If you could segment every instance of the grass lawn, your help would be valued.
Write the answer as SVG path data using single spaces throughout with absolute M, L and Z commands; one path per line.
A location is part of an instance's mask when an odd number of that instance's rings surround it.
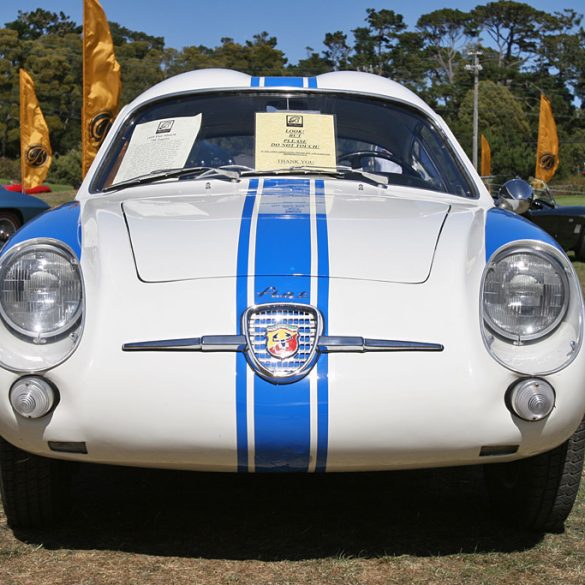
M 315 585 L 358 584 L 409 584 L 466 585 L 471 584 L 544 585 L 548 584 L 581 585 L 585 582 L 585 484 L 563 534 L 541 536 L 515 530 L 499 523 L 489 511 L 479 468 L 450 469 L 441 471 L 327 476 L 264 475 L 252 476 L 200 474 L 81 465 L 74 480 L 71 518 L 54 530 L 13 532 L 7 528 L 0 507 L 0 585 L 103 585 L 254 584 L 289 585 L 294 583 Z M 585 286 L 585 263 L 575 262 L 581 281 Z
M 573 195 L 571 196 L 560 196 L 556 197 L 556 201 L 561 205 L 581 206 L 581 205 L 585 206 L 585 195 Z
M 56 191 L 49 193 L 43 193 L 36 196 L 45 201 L 50 205 L 54 207 L 75 199 L 76 191 L 70 188 L 68 190 Z
M 37 197 L 45 201 L 52 206 L 57 206 L 69 201 L 75 197 L 76 191 L 71 185 L 62 184 L 46 183 L 52 190 L 53 192 L 37 195 Z M 5 184 L 11 184 L 9 180 L 0 178 L 0 185 Z

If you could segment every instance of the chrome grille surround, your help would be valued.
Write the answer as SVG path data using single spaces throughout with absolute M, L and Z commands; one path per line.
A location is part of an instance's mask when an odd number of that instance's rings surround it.
M 244 313 L 242 320 L 242 329 L 245 335 L 247 343 L 246 356 L 250 365 L 258 375 L 275 384 L 283 384 L 295 382 L 305 376 L 311 369 L 318 357 L 317 344 L 323 329 L 323 319 L 318 309 L 310 305 L 285 303 L 250 306 Z M 273 356 L 267 350 L 267 329 L 277 326 L 284 326 L 298 329 L 298 350 L 290 357 L 282 359 Z

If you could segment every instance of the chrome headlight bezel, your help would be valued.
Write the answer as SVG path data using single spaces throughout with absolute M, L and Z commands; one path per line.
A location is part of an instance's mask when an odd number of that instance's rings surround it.
M 482 310 L 484 320 L 493 333 L 514 343 L 521 344 L 533 342 L 545 337 L 554 331 L 560 325 L 566 314 L 570 300 L 570 290 L 569 281 L 564 267 L 556 257 L 545 251 L 531 246 L 516 246 L 506 249 L 502 249 L 494 254 L 487 264 L 482 281 Z M 563 288 L 563 295 L 562 306 L 553 321 L 548 325 L 531 334 L 512 333 L 496 323 L 486 308 L 485 298 L 486 294 L 486 282 L 488 277 L 499 263 L 512 256 L 524 254 L 537 257 L 549 263 L 553 268 L 558 276 Z
M 44 240 L 40 241 L 31 241 L 11 249 L 0 261 L 0 282 L 2 282 L 5 276 L 23 256 L 33 253 L 45 251 L 54 253 L 68 262 L 75 277 L 79 282 L 79 298 L 75 310 L 62 325 L 45 331 L 33 331 L 20 326 L 7 312 L 2 302 L 2 298 L 0 294 L 0 318 L 7 328 L 26 339 L 30 339 L 34 343 L 49 343 L 60 338 L 76 327 L 83 310 L 84 295 L 81 271 L 77 258 L 71 249 L 64 242 Z
M 0 315 L 0 366 L 10 371 L 22 373 L 44 372 L 59 365 L 68 359 L 78 347 L 85 324 L 85 300 L 86 296 L 84 279 L 78 256 L 65 242 L 51 238 L 35 238 L 17 244 L 0 257 L 0 278 L 12 267 L 19 257 L 35 249 L 52 250 L 65 258 L 71 265 L 79 281 L 80 287 L 80 299 L 77 308 L 63 325 L 45 335 L 23 329 L 11 321 L 2 307 Z
M 545 242 L 534 240 L 520 240 L 503 245 L 494 252 L 486 263 L 481 279 L 479 304 L 480 308 L 480 326 L 485 347 L 496 361 L 513 372 L 525 375 L 548 375 L 564 369 L 573 361 L 580 351 L 583 339 L 584 306 L 580 283 L 570 260 L 559 248 Z M 506 332 L 502 334 L 490 321 L 486 314 L 484 303 L 486 277 L 493 268 L 495 263 L 517 253 L 529 253 L 548 261 L 558 273 L 563 284 L 565 300 L 556 319 L 546 327 L 532 335 L 519 338 Z

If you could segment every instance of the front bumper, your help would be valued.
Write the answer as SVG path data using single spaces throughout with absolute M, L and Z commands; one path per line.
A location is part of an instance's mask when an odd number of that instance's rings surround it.
M 141 307 L 118 303 L 120 313 L 106 319 L 89 305 L 84 337 L 72 358 L 44 375 L 59 389 L 60 402 L 52 413 L 35 421 L 16 416 L 9 403 L 8 390 L 19 374 L 0 370 L 0 435 L 24 450 L 51 457 L 136 466 L 217 471 L 247 470 L 350 471 L 438 467 L 518 459 L 552 449 L 573 434 L 585 410 L 585 353 L 581 352 L 569 367 L 546 378 L 556 390 L 557 402 L 552 414 L 541 422 L 525 422 L 512 415 L 505 405 L 505 390 L 520 377 L 496 363 L 488 354 L 480 337 L 478 320 L 465 315 L 453 320 L 450 309 L 440 315 L 424 302 L 426 284 L 415 287 L 394 284 L 335 282 L 329 332 L 360 333 L 372 338 L 389 337 L 441 342 L 446 348 L 441 352 L 323 354 L 307 378 L 306 393 L 296 392 L 293 385 L 258 387 L 252 370 L 237 363 L 242 356 L 231 353 L 122 352 L 122 345 L 129 341 L 169 337 L 183 337 L 202 332 L 235 334 L 236 313 L 224 312 L 233 283 L 211 280 L 195 284 L 187 282 L 159 285 L 172 288 L 176 302 L 144 318 L 144 306 L 156 306 L 157 285 L 138 285 L 153 296 Z M 343 311 L 334 303 L 354 296 L 356 286 L 362 295 L 379 297 L 382 292 L 395 301 L 382 316 L 373 304 L 364 303 L 358 312 Z M 193 306 L 193 318 L 180 318 L 180 308 L 195 296 L 216 299 L 217 307 Z M 85 442 L 87 454 L 69 454 L 52 451 L 48 442 Z M 415 319 L 399 309 L 406 301 L 421 308 Z M 320 363 L 327 359 L 327 392 L 323 391 Z M 248 380 L 245 396 L 237 388 L 243 376 Z M 299 440 L 304 443 L 299 457 Z

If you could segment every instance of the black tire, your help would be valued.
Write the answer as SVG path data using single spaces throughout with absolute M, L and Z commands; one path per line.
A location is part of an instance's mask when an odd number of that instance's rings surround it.
M 575 249 L 575 256 L 576 260 L 583 262 L 585 262 L 585 233 L 581 238 L 579 243 L 578 245 Z
M 70 490 L 71 467 L 69 463 L 37 456 L 18 449 L 0 437 L 0 490 L 5 513 L 9 526 L 14 529 L 43 528 L 55 523 L 63 517 L 68 509 Z
M 484 465 L 484 474 L 489 495 L 496 510 L 505 520 L 525 529 L 541 532 L 562 532 L 565 521 L 571 511 L 578 492 L 583 466 L 585 447 L 585 418 L 576 431 L 567 441 L 551 451 L 530 458 L 508 463 Z
M 22 225 L 19 217 L 14 212 L 10 211 L 0 211 L 0 249 L 11 235 Z

